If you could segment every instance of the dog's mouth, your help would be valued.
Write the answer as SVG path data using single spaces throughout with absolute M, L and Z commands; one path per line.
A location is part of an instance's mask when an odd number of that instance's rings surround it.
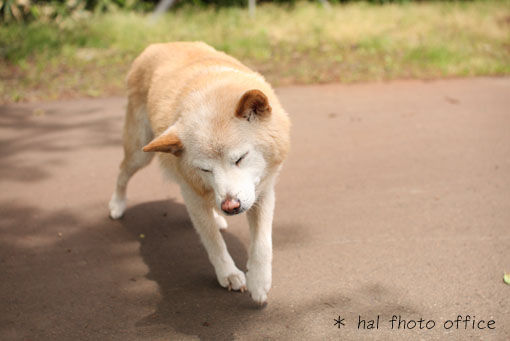
M 223 212 L 227 215 L 231 216 L 235 215 L 240 214 L 246 211 L 246 209 L 245 208 L 240 206 L 241 207 L 228 211 L 230 210 L 226 210 L 222 209 Z

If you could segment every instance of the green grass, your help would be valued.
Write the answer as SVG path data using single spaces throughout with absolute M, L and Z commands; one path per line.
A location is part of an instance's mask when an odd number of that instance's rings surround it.
M 330 11 L 315 3 L 297 3 L 293 8 L 270 4 L 258 6 L 256 19 L 249 18 L 245 8 L 183 8 L 168 14 L 155 24 L 142 14 L 121 12 L 93 16 L 83 21 L 65 21 L 59 24 L 38 22 L 0 26 L 0 101 L 4 102 L 86 96 L 103 96 L 123 93 L 125 75 L 131 61 L 150 43 L 180 40 L 202 40 L 234 56 L 264 74 L 275 86 L 293 83 L 349 82 L 411 78 L 429 78 L 510 74 L 510 0 L 466 2 L 438 2 L 373 5 L 358 2 L 345 5 L 334 5 Z

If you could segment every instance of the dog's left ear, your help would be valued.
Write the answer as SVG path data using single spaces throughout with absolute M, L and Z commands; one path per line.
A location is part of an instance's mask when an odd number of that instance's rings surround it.
M 172 126 L 159 136 L 152 140 L 150 143 L 143 147 L 143 152 L 162 152 L 171 153 L 177 156 L 181 154 L 183 147 L 182 143 L 178 136 L 177 136 L 175 127 Z
M 260 118 L 260 119 L 268 117 L 271 113 L 272 108 L 269 104 L 267 96 L 261 91 L 256 89 L 246 91 L 239 101 L 236 110 L 235 114 L 237 117 L 245 119 L 249 121 L 253 120 L 255 118 Z

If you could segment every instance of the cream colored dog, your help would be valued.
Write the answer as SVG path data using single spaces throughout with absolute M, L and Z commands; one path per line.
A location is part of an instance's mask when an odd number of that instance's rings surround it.
M 111 218 L 119 219 L 126 209 L 126 188 L 131 175 L 149 163 L 158 151 L 163 170 L 179 184 L 192 222 L 207 252 L 221 286 L 243 291 L 247 288 L 256 302 L 265 303 L 271 285 L 272 239 L 271 232 L 275 200 L 274 189 L 275 180 L 289 149 L 289 119 L 271 87 L 261 75 L 252 71 L 235 59 L 203 43 L 172 43 L 151 45 L 135 60 L 128 75 L 128 102 L 124 132 L 124 159 L 121 164 L 115 191 L 109 204 Z M 228 227 L 226 221 L 218 212 L 230 215 L 246 212 L 250 228 L 251 240 L 246 275 L 237 268 L 227 249 L 219 229 Z

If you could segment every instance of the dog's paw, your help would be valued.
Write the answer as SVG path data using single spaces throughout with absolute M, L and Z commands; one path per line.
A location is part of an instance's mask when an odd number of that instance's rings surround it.
M 246 275 L 247 279 L 247 288 L 250 293 L 253 300 L 260 305 L 263 305 L 267 300 L 267 295 L 271 287 L 271 271 L 255 270 L 249 270 Z
M 220 230 L 224 230 L 227 229 L 228 225 L 228 224 L 225 218 L 217 213 L 214 209 L 213 211 L 214 219 Z
M 119 198 L 114 194 L 109 202 L 110 218 L 114 219 L 118 219 L 122 217 L 125 211 L 126 207 L 126 200 L 124 199 Z
M 267 292 L 263 290 L 258 290 L 254 291 L 250 291 L 252 299 L 259 305 L 261 306 L 265 304 L 267 301 Z
M 227 275 L 218 275 L 218 280 L 221 286 L 226 288 L 230 291 L 232 290 L 244 292 L 246 289 L 246 279 L 245 274 L 241 271 L 237 269 Z

